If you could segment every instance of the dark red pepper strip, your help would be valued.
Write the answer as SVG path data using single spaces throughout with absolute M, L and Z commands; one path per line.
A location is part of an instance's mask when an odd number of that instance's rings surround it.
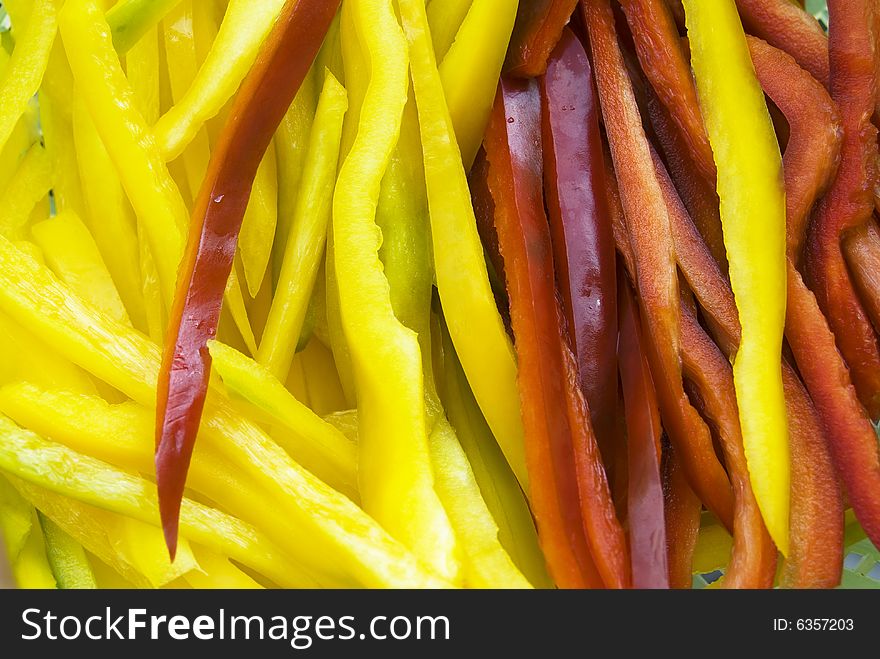
M 750 484 L 737 409 L 732 370 L 729 362 L 687 309 L 682 307 L 682 350 L 685 376 L 694 384 L 701 400 L 705 416 L 711 420 L 716 429 L 734 490 L 735 508 L 733 535 L 733 547 L 723 583 L 723 587 L 747 589 L 772 587 L 775 574 L 777 550 L 766 529 Z
M 690 156 L 704 180 L 714 185 L 716 170 L 711 146 L 703 123 L 692 73 L 671 12 L 663 0 L 620 0 L 633 40 L 641 68 L 661 102 L 667 109 Z
M 860 406 L 850 385 L 847 389 L 836 368 L 844 368 L 824 318 L 816 307 L 804 310 L 796 304 L 810 291 L 789 281 L 786 334 L 796 355 L 822 363 L 821 368 L 802 370 L 816 405 L 822 413 L 822 425 L 810 399 L 791 367 L 783 361 L 783 379 L 788 413 L 792 462 L 792 491 L 790 555 L 786 565 L 787 584 L 792 587 L 826 587 L 839 577 L 840 561 L 828 560 L 842 551 L 842 506 L 827 443 L 856 430 L 856 436 L 864 435 L 865 425 L 859 430 L 858 414 L 852 415 Z M 674 189 L 659 160 L 655 158 L 659 179 L 666 195 L 675 238 L 678 264 L 701 304 L 707 323 L 723 353 L 728 357 L 735 354 L 739 344 L 740 328 L 735 302 L 729 286 L 675 195 Z M 800 327 L 814 327 L 815 338 L 804 339 L 798 332 Z M 797 273 L 789 261 L 789 273 Z M 837 372 L 837 378 L 826 375 Z
M 589 35 L 605 127 L 610 145 L 630 242 L 635 259 L 635 273 L 640 304 L 645 325 L 648 353 L 665 427 L 673 443 L 677 447 L 692 486 L 702 501 L 726 524 L 731 525 L 733 518 L 733 496 L 729 480 L 715 454 L 709 430 L 684 393 L 682 377 L 679 332 L 679 299 L 675 253 L 667 212 L 651 159 L 650 151 L 622 55 L 618 45 L 612 12 L 608 0 L 584 0 L 582 6 Z
M 179 509 L 208 386 L 211 362 L 206 343 L 215 336 L 224 290 L 233 263 L 238 235 L 256 171 L 274 133 L 315 58 L 338 7 L 339 0 L 288 0 L 240 89 L 219 140 L 194 207 L 189 239 L 180 270 L 158 382 L 156 446 L 155 458 L 160 514 L 166 541 L 172 560 L 176 552 Z
M 872 7 L 870 0 L 829 0 L 830 27 L 831 93 L 840 110 L 844 134 L 837 177 L 818 207 L 808 238 L 806 268 L 807 279 L 836 336 L 838 346 L 851 371 L 851 377 L 859 396 L 872 418 L 880 417 L 880 346 L 873 328 L 853 287 L 842 252 L 841 240 L 844 234 L 865 224 L 873 213 L 873 189 L 876 177 L 877 157 L 877 130 L 871 122 L 876 100 L 877 80 L 875 76 L 873 50 L 875 46 L 871 27 Z
M 619 294 L 620 333 L 618 351 L 627 431 L 628 493 L 627 497 L 633 588 L 669 588 L 669 579 L 663 485 L 661 479 L 661 425 L 654 386 L 643 348 L 637 306 L 626 278 L 622 275 Z
M 786 52 L 794 58 L 800 66 L 826 87 L 829 83 L 829 63 L 828 40 L 821 26 L 813 16 L 789 0 L 735 0 L 745 28 L 747 32 L 760 38 L 775 47 Z
M 589 410 L 578 385 L 575 362 L 567 341 L 564 318 L 556 293 L 550 231 L 543 205 L 540 100 L 537 83 L 502 79 L 484 142 L 489 165 L 488 183 L 495 205 L 495 221 L 500 249 L 505 264 L 518 364 L 523 418 L 526 431 L 526 454 L 531 480 L 531 498 L 542 544 L 553 578 L 563 587 L 597 586 L 594 569 L 601 575 L 598 586 L 625 587 L 629 582 L 627 553 L 622 529 L 618 524 L 589 418 Z
M 538 77 L 544 74 L 548 60 L 577 4 L 577 0 L 528 0 L 520 2 L 504 68 L 506 75 L 522 78 Z
M 606 197 L 602 142 L 598 118 L 599 108 L 592 81 L 592 69 L 583 46 L 571 30 L 566 28 L 548 63 L 547 72 L 541 79 L 545 195 L 554 253 L 554 262 L 573 348 L 577 359 L 580 386 L 588 402 L 593 426 L 603 456 L 610 457 L 616 431 L 617 401 L 617 300 L 614 244 Z
M 825 88 L 807 72 L 788 54 L 755 37 L 748 37 L 750 51 L 757 76 L 765 92 L 785 117 L 789 126 L 789 139 L 784 151 L 784 169 L 786 200 L 788 254 L 796 263 L 800 254 L 810 212 L 817 199 L 826 189 L 839 165 L 842 133 L 840 112 Z
M 734 519 L 730 529 L 734 537 L 734 545 L 725 582 L 728 587 L 749 588 L 771 587 L 775 571 L 776 550 L 767 532 L 751 488 L 742 441 L 730 363 L 701 327 L 683 298 L 681 302 L 681 332 L 683 367 L 684 376 L 692 383 L 702 402 L 703 413 L 716 427 L 734 490 Z M 669 199 L 674 190 L 655 153 L 659 180 L 669 203 L 677 201 L 677 206 L 671 210 L 671 216 L 685 212 L 679 200 Z M 703 243 L 684 245 L 676 238 L 676 252 L 699 251 L 697 262 L 707 262 L 717 269 Z M 614 230 L 623 260 L 631 268 L 635 262 L 623 229 Z M 712 288 L 712 277 L 701 276 L 694 279 L 702 286 Z

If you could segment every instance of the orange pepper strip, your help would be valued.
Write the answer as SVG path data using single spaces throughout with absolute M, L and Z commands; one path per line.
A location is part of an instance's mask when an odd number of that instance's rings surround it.
M 730 528 L 733 520 L 733 495 L 728 478 L 715 454 L 709 430 L 689 401 L 683 387 L 681 370 L 678 284 L 674 249 L 668 213 L 653 165 L 634 94 L 617 40 L 613 14 L 608 0 L 584 0 L 581 5 L 589 34 L 604 122 L 613 159 L 635 262 L 635 278 L 648 340 L 648 352 L 665 427 L 683 462 L 691 485 L 702 501 Z

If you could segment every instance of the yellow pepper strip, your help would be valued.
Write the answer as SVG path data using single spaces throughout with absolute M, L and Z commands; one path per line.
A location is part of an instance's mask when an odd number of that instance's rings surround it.
M 271 256 L 277 221 L 278 205 L 278 186 L 276 156 L 274 147 L 270 144 L 261 161 L 256 174 L 245 214 L 243 219 L 239 237 L 238 247 L 248 291 L 252 297 L 256 297 L 261 288 Z
M 136 328 L 148 332 L 139 264 L 139 250 L 135 219 L 114 167 L 81 97 L 78 94 L 73 104 L 73 123 L 76 151 L 85 200 L 89 213 L 91 234 L 111 275 L 129 316 Z
M 263 365 L 278 379 L 284 378 L 287 373 L 298 342 L 324 251 L 331 209 L 338 162 L 343 120 L 347 107 L 346 91 L 328 71 L 325 76 L 324 88 L 321 94 L 305 159 L 305 165 L 276 290 L 257 355 L 258 362 Z
M 200 567 L 187 573 L 184 578 L 193 588 L 206 589 L 260 589 L 264 587 L 231 563 L 229 559 L 207 549 L 194 545 L 193 550 Z
M 161 342 L 164 335 L 167 317 L 167 313 L 160 289 L 159 273 L 151 249 L 144 223 L 138 220 L 136 224 L 138 241 L 138 262 L 141 281 L 141 288 L 146 316 L 147 332 L 151 339 L 156 342 Z
M 761 86 L 757 80 L 734 0 L 684 1 L 692 59 L 700 102 L 718 170 L 717 190 L 721 201 L 721 218 L 730 267 L 730 277 L 742 328 L 742 339 L 734 364 L 734 377 L 744 444 L 752 487 L 768 531 L 781 552 L 787 555 L 789 532 L 790 467 L 787 423 L 780 360 L 786 304 L 786 255 L 785 198 L 780 151 Z
M 194 27 L 194 13 L 192 0 L 186 0 L 167 14 L 163 33 L 168 76 L 172 100 L 177 103 L 183 98 L 198 73 L 198 60 Z M 205 175 L 210 157 L 210 144 L 207 130 L 203 125 L 182 154 L 183 165 L 190 190 L 198 190 Z M 251 354 L 256 353 L 256 343 L 248 316 L 238 274 L 233 271 L 228 279 L 225 294 L 225 303 L 234 323 Z M 154 123 L 156 119 L 151 117 L 148 123 Z
M 438 370 L 443 402 L 482 496 L 498 527 L 498 539 L 516 565 L 534 586 L 544 588 L 554 586 L 547 573 L 545 560 L 539 546 L 534 522 L 525 497 L 491 432 L 470 389 L 447 332 L 436 331 L 437 354 L 442 361 L 442 368 Z
M 437 61 L 442 61 L 455 39 L 456 35 L 473 3 L 474 5 L 474 0 L 433 0 L 427 4 L 427 14 L 434 51 Z
M 120 0 L 107 14 L 107 21 L 112 32 L 113 46 L 121 56 L 133 47 L 178 4 L 181 0 Z
M 27 236 L 26 228 L 36 205 L 46 197 L 51 186 L 51 163 L 48 155 L 43 147 L 37 143 L 31 147 L 7 186 L 0 196 L 0 234 L 13 239 L 23 239 Z
M 55 588 L 56 584 L 46 554 L 41 531 L 34 508 L 26 500 L 22 498 L 5 477 L 0 476 L 0 534 L 5 542 L 6 552 L 15 580 L 19 588 Z
M 230 0 L 217 36 L 204 63 L 184 98 L 163 115 L 154 128 L 157 141 L 166 160 L 174 160 L 193 138 L 205 121 L 215 116 L 235 92 L 256 58 L 260 46 L 271 29 L 283 5 L 285 0 L 263 0 L 258 3 L 247 0 Z
M 353 499 L 357 499 L 357 451 L 355 446 L 331 426 L 294 397 L 267 369 L 226 345 L 213 340 L 209 345 L 214 367 L 221 377 L 227 388 L 249 401 L 288 432 L 281 434 L 276 433 L 276 438 L 289 455 L 324 481 Z
M 441 61 L 440 73 L 447 104 L 454 128 L 465 170 L 469 170 L 481 145 L 494 100 L 497 83 L 506 54 L 518 7 L 518 0 L 475 0 L 456 36 L 455 41 Z
M 278 217 L 276 227 L 276 234 L 272 249 L 273 282 L 278 282 L 290 231 L 296 211 L 301 178 L 305 165 L 305 160 L 317 106 L 317 95 L 313 81 L 316 69 L 314 65 L 303 83 L 277 130 L 274 139 L 278 177 Z
M 106 21 L 93 0 L 67 0 L 60 16 L 60 29 L 75 80 L 102 139 L 116 167 L 124 188 L 144 228 L 159 275 L 160 286 L 165 300 L 170 300 L 175 286 L 177 269 L 183 248 L 183 232 L 188 223 L 188 212 L 142 115 L 135 109 L 133 92 L 124 75 L 111 43 Z
M 39 509 L 42 515 L 50 520 L 93 555 L 134 586 L 141 588 L 160 588 L 195 568 L 196 564 L 189 543 L 185 541 L 173 565 L 162 548 L 162 537 L 159 529 L 143 522 L 95 507 L 56 493 L 9 475 L 9 479 L 24 498 Z
M 38 512 L 39 518 L 45 541 L 47 558 L 58 587 L 62 589 L 95 589 L 97 585 L 83 547 L 53 522 L 48 518 Z
M 346 403 L 333 359 L 332 352 L 318 340 L 310 341 L 299 354 L 303 366 L 303 370 L 307 375 L 306 383 L 309 397 L 309 407 L 317 414 L 323 416 L 330 413 L 346 409 Z
M 230 403 L 214 390 L 209 392 L 203 415 L 199 445 L 208 447 L 234 464 L 240 478 L 252 478 L 271 499 L 273 507 L 284 512 L 290 524 L 272 535 L 277 542 L 286 538 L 288 552 L 304 565 L 317 566 L 337 579 L 370 587 L 446 587 L 450 584 L 429 574 L 404 546 L 390 537 L 379 525 L 352 502 L 298 465 L 256 425 L 235 412 Z M 0 311 L 8 314 L 65 356 L 147 408 L 154 405 L 160 357 L 159 347 L 131 328 L 115 323 L 79 300 L 44 267 L 14 247 L 8 240 L 0 236 Z M 285 530 L 295 526 L 295 535 Z
M 726 529 L 716 520 L 712 523 L 706 524 L 704 514 L 704 522 L 700 528 L 694 553 L 692 570 L 696 574 L 707 574 L 724 568 L 729 564 L 733 543 L 733 539 Z
M 88 375 L 80 368 L 59 355 L 54 349 L 33 336 L 0 312 L 0 381 L 5 383 L 26 378 L 43 386 L 63 388 L 72 391 L 83 393 L 95 393 L 96 389 Z
M 154 525 L 159 525 L 158 507 L 155 498 L 155 486 L 148 481 L 127 474 L 99 461 L 77 453 L 20 428 L 6 417 L 0 417 L 0 429 L 4 436 L 4 442 L 0 447 L 0 468 L 22 479 L 89 504 Z M 308 578 L 300 575 L 297 567 L 257 530 L 235 518 L 185 498 L 181 507 L 180 525 L 183 536 L 226 554 L 284 586 L 301 585 Z M 162 554 L 154 548 L 151 554 Z
M 18 169 L 22 158 L 28 151 L 32 145 L 40 139 L 38 128 L 38 105 L 34 99 L 28 106 L 25 112 L 19 120 L 5 146 L 0 151 L 0 191 L 5 190 L 8 184 Z
M 31 230 L 37 245 L 41 248 L 47 263 L 60 279 L 82 298 L 116 321 L 129 324 L 129 318 L 112 278 L 103 261 L 95 242 L 84 224 L 73 212 L 67 211 L 33 226 Z
M 399 322 L 395 316 L 378 252 L 380 237 L 374 218 L 382 179 L 398 137 L 407 88 L 407 54 L 406 43 L 389 0 L 370 2 L 354 0 L 350 11 L 369 60 L 370 80 L 364 99 L 357 135 L 340 171 L 333 203 L 333 229 L 336 252 L 335 261 L 342 325 L 350 349 L 358 399 L 359 419 L 359 482 L 363 508 L 406 545 L 441 577 L 456 580 L 458 572 L 455 537 L 446 513 L 434 490 L 427 435 L 421 358 L 417 335 Z
M 507 459 L 523 488 L 528 490 L 514 351 L 497 308 L 489 281 L 466 178 L 427 31 L 427 20 L 423 9 L 418 3 L 402 0 L 401 5 L 406 32 L 411 44 L 413 80 L 419 115 L 426 176 L 437 287 L 451 336 L 475 395 Z
M 15 48 L 0 78 L 0 150 L 4 146 L 12 133 L 19 119 L 25 111 L 30 100 L 37 92 L 47 65 L 57 26 L 59 4 L 57 0 L 45 0 L 33 4 L 30 14 L 22 29 L 17 32 Z
M 160 114 L 160 60 L 158 36 L 158 30 L 154 27 L 146 31 L 143 38 L 129 50 L 125 58 L 127 78 L 133 92 L 134 106 L 140 113 L 147 125 L 151 125 L 157 121 Z
M 98 397 L 36 386 L 28 382 L 19 382 L 0 389 L 0 410 L 18 424 L 42 436 L 47 436 L 73 450 L 127 471 L 148 475 L 153 474 L 154 414 L 150 410 L 130 401 L 112 405 Z M 240 475 L 236 467 L 210 447 L 197 445 L 188 483 L 193 490 L 259 528 L 272 529 L 296 544 L 299 535 L 289 524 L 285 517 L 249 479 Z M 168 553 L 163 549 L 162 536 L 157 534 L 156 552 L 167 562 Z

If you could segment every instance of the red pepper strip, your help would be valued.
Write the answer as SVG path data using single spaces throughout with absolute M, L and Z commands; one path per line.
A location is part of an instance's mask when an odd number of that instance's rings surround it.
M 792 587 L 825 587 L 839 579 L 840 560 L 829 559 L 842 552 L 842 505 L 827 444 L 856 428 L 856 436 L 864 435 L 866 425 L 853 420 L 853 407 L 861 409 L 852 388 L 841 384 L 847 381 L 827 375 L 845 367 L 833 345 L 833 337 L 814 301 L 812 310 L 800 306 L 809 292 L 804 285 L 794 286 L 790 275 L 796 272 L 790 261 L 786 334 L 793 349 L 812 364 L 814 359 L 823 366 L 802 371 L 814 400 L 822 415 L 821 425 L 809 397 L 791 367 L 783 361 L 783 379 L 789 422 L 793 491 L 790 521 L 790 552 L 786 564 L 787 584 Z M 701 304 L 707 323 L 723 353 L 728 356 L 735 354 L 739 344 L 740 328 L 734 299 L 729 286 L 681 205 L 674 197 L 675 191 L 659 160 L 655 160 L 669 205 L 679 265 Z M 804 339 L 799 332 L 805 327 L 812 327 L 815 338 Z
M 822 85 L 799 65 L 789 54 L 753 37 L 747 39 L 757 76 L 765 92 L 785 117 L 789 126 L 789 139 L 783 156 L 786 194 L 788 255 L 795 261 L 800 253 L 810 212 L 817 198 L 823 193 L 836 172 L 839 163 L 842 132 L 838 108 Z
M 620 0 L 631 33 L 642 70 L 662 103 L 668 109 L 689 154 L 704 179 L 714 185 L 716 170 L 712 150 L 700 111 L 695 84 L 672 14 L 663 0 Z
M 844 250 L 847 263 L 855 286 L 876 331 L 880 333 L 880 230 L 877 225 L 876 220 L 872 219 L 864 225 L 856 229 L 844 238 Z
M 873 49 L 875 45 L 871 29 L 871 0 L 829 0 L 830 25 L 831 93 L 840 109 L 844 131 L 840 165 L 836 179 L 819 206 L 808 238 L 807 255 L 807 278 L 837 338 L 837 345 L 851 370 L 852 379 L 861 400 L 873 419 L 880 416 L 880 350 L 876 335 L 854 290 L 842 252 L 841 239 L 843 234 L 865 224 L 873 214 L 873 191 L 877 162 L 877 130 L 870 121 L 874 110 L 877 81 L 874 72 Z M 876 528 L 880 534 L 880 518 Z
M 800 66 L 826 87 L 829 83 L 829 64 L 828 41 L 823 29 L 816 19 L 802 8 L 787 0 L 735 0 L 745 28 L 747 32 L 760 38 L 775 47 L 786 52 L 794 58 Z
M 599 108 L 592 81 L 592 70 L 584 48 L 572 31 L 566 28 L 548 63 L 546 75 L 541 79 L 544 158 L 544 182 L 556 270 L 569 330 L 578 365 L 579 383 L 588 403 L 592 422 L 603 456 L 609 457 L 616 428 L 617 404 L 617 296 L 613 237 L 607 207 L 602 146 L 598 117 Z
M 688 400 L 683 388 L 679 339 L 679 300 L 675 253 L 667 211 L 654 169 L 648 144 L 616 35 L 613 16 L 608 0 L 584 0 L 582 6 L 589 34 L 605 126 L 612 154 L 629 236 L 635 259 L 635 273 L 643 318 L 645 322 L 648 351 L 664 424 L 683 461 L 692 486 L 702 501 L 728 526 L 733 519 L 733 496 L 729 480 L 715 454 L 708 428 Z
M 239 231 L 257 168 L 274 133 L 315 58 L 339 4 L 339 0 L 288 0 L 261 50 L 257 60 L 242 84 L 222 133 L 194 207 L 190 235 L 178 279 L 159 379 L 157 403 L 156 471 L 160 512 L 165 537 L 172 559 L 176 551 L 179 509 L 208 386 L 211 360 L 206 345 L 215 335 L 225 287 L 232 265 Z
M 735 493 L 734 541 L 730 561 L 722 584 L 729 588 L 768 588 L 772 586 L 775 573 L 777 551 L 764 523 L 750 484 L 736 402 L 732 369 L 729 362 L 700 326 L 696 318 L 683 307 L 682 314 L 682 345 L 685 376 L 694 384 L 702 401 L 705 415 L 715 424 Z
M 506 75 L 524 78 L 537 77 L 544 74 L 548 60 L 577 4 L 577 0 L 521 0 L 519 6 L 509 47 L 504 69 Z
M 684 376 L 694 384 L 706 416 L 714 423 L 719 436 L 734 490 L 735 510 L 733 526 L 734 545 L 725 582 L 727 587 L 748 588 L 771 587 L 775 571 L 776 550 L 763 522 L 761 514 L 751 488 L 740 428 L 731 366 L 714 342 L 707 336 L 688 307 L 686 300 L 681 301 L 681 333 Z M 675 192 L 655 153 L 654 155 L 662 187 L 673 216 L 684 213 L 680 200 L 670 198 Z M 636 259 L 627 253 L 630 249 L 622 228 L 615 230 L 619 250 L 630 268 Z M 701 259 L 708 259 L 712 266 L 717 267 L 706 252 L 705 245 L 683 245 L 676 241 L 676 251 L 694 250 L 703 252 Z M 705 285 L 711 278 L 705 277 L 697 280 Z
M 620 332 L 619 345 L 619 360 L 627 428 L 628 480 L 628 512 L 633 588 L 669 588 L 669 581 L 663 488 L 660 475 L 661 452 L 660 441 L 662 432 L 654 387 L 643 348 L 637 307 L 628 283 L 622 275 L 619 290 Z
M 666 534 L 668 551 L 669 581 L 670 589 L 692 589 L 693 561 L 701 520 L 701 503 L 688 484 L 681 461 L 670 446 L 665 452 L 663 466 L 664 480 Z
M 488 181 L 495 204 L 495 219 L 501 253 L 505 262 L 519 372 L 523 418 L 526 431 L 526 454 L 531 480 L 531 497 L 541 540 L 553 578 L 562 587 L 604 584 L 608 587 L 626 587 L 629 581 L 624 534 L 617 520 L 589 418 L 588 407 L 578 385 L 574 358 L 567 344 L 564 318 L 556 294 L 550 231 L 543 207 L 540 120 L 540 98 L 537 83 L 502 80 L 484 143 L 490 167 Z M 594 569 L 602 576 L 597 584 Z

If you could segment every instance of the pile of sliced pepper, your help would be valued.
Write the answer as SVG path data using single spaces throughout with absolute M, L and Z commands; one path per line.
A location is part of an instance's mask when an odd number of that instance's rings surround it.
M 20 587 L 260 587 L 690 588 L 693 573 L 721 568 L 726 588 L 831 588 L 841 583 L 845 511 L 851 506 L 860 532 L 880 547 L 880 448 L 872 425 L 880 415 L 880 125 L 880 7 L 872 0 L 828 0 L 828 31 L 796 2 L 778 0 L 274 0 L 10 0 L 0 49 L 0 525 L 12 577 Z

